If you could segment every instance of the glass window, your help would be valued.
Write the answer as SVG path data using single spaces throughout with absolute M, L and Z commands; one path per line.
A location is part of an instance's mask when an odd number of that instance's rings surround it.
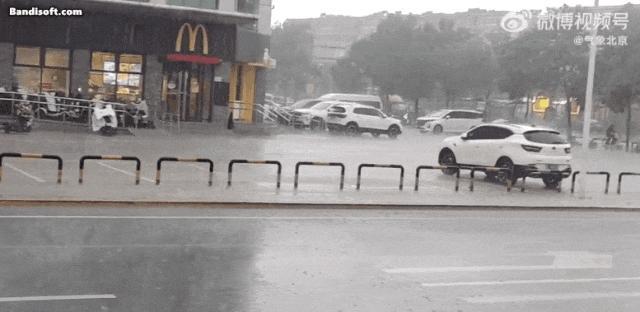
M 93 52 L 92 55 L 91 68 L 92 70 L 111 71 L 115 71 L 115 62 L 116 58 L 114 53 L 100 52 Z
M 69 70 L 62 69 L 44 68 L 42 71 L 42 92 L 51 92 L 67 94 L 67 90 L 69 90 L 69 81 L 70 83 L 69 74 L 70 76 Z
M 25 47 L 17 46 L 15 50 L 15 64 L 20 65 L 27 65 L 40 66 L 40 47 Z
M 122 54 L 120 57 L 119 71 L 121 72 L 142 73 L 142 56 L 138 55 Z
M 258 0 L 238 0 L 237 3 L 237 12 L 256 14 L 258 13 Z
M 68 91 L 70 87 L 70 50 L 35 47 L 16 46 L 15 51 L 15 62 L 13 75 L 19 89 L 22 89 L 32 93 L 49 92 L 54 92 L 60 95 L 68 95 Z
M 38 67 L 29 67 L 16 66 L 14 69 L 14 81 L 16 81 L 19 89 L 22 89 L 32 93 L 36 93 L 40 92 L 41 73 L 41 69 Z
M 92 97 L 100 94 L 105 101 L 130 102 L 134 102 L 142 98 L 143 88 L 143 56 L 131 54 L 119 54 L 108 52 L 93 52 L 92 55 L 91 65 L 92 69 L 89 80 L 89 93 Z
M 69 68 L 69 55 L 70 51 L 63 49 L 57 49 L 45 48 L 45 67 L 52 67 Z
M 567 144 L 567 142 L 559 133 L 550 131 L 531 131 L 524 134 L 524 135 L 527 140 L 532 142 L 546 144 Z

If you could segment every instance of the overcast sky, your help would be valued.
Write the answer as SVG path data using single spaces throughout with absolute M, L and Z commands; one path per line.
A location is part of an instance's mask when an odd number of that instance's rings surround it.
M 542 9 L 548 7 L 559 7 L 566 3 L 571 6 L 578 5 L 593 5 L 594 0 L 530 0 L 524 1 L 504 0 L 427 0 L 312 0 L 273 0 L 274 9 L 272 19 L 273 23 L 282 22 L 288 18 L 296 18 L 319 17 L 321 13 L 340 15 L 362 16 L 381 11 L 411 13 L 422 13 L 428 11 L 447 13 L 466 11 L 470 8 L 475 8 L 512 11 L 519 11 L 525 9 Z M 601 0 L 599 5 L 619 5 L 629 2 L 631 0 Z M 639 3 L 635 0 L 631 3 Z

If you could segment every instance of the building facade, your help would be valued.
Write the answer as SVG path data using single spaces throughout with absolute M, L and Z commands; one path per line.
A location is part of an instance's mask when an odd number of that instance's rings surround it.
M 0 86 L 17 88 L 35 93 L 52 92 L 64 96 L 72 96 L 80 92 L 84 98 L 99 97 L 106 101 L 125 103 L 145 99 L 153 113 L 160 118 L 172 118 L 190 122 L 208 122 L 227 119 L 230 108 L 241 104 L 243 113 L 235 115 L 237 119 L 249 123 L 253 121 L 253 104 L 263 100 L 266 75 L 265 49 L 269 47 L 269 29 L 264 29 L 264 19 L 270 19 L 271 0 L 55 0 L 0 0 Z M 9 16 L 10 9 L 28 10 L 35 7 L 44 10 L 49 8 L 82 10 L 82 16 Z

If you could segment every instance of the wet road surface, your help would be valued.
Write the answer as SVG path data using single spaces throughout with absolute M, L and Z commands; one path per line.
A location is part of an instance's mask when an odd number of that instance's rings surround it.
M 640 243 L 640 214 L 630 212 L 459 210 L 455 211 L 362 210 L 216 208 L 192 207 L 60 207 L 0 207 L 0 311 L 48 311 L 52 312 L 99 311 L 453 311 L 635 311 L 640 307 Z

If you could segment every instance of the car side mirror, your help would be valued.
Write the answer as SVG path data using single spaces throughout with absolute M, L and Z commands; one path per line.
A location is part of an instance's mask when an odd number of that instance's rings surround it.
M 450 117 L 452 116 L 445 116 L 445 120 L 446 118 L 447 120 L 452 118 Z
M 462 134 L 461 137 L 462 140 L 465 141 L 469 139 L 468 135 L 465 133 L 466 134 Z

